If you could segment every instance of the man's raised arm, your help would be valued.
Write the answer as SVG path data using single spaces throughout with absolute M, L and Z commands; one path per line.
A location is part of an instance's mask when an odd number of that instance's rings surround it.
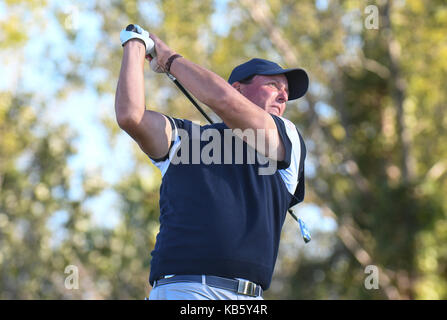
M 199 100 L 211 108 L 225 123 L 230 129 L 240 129 L 243 131 L 247 129 L 254 129 L 255 136 L 264 129 L 265 134 L 264 141 L 255 140 L 251 140 L 245 136 L 243 138 L 248 144 L 264 155 L 271 159 L 280 161 L 284 159 L 285 155 L 284 147 L 279 136 L 276 125 L 271 115 L 253 103 L 241 94 L 221 77 L 214 73 L 182 57 L 172 61 L 169 72 L 179 80 L 185 88 L 189 91 Z M 170 57 L 174 55 L 175 51 L 171 50 L 166 44 L 153 34 L 149 35 L 154 42 L 157 55 L 158 63 L 161 68 L 166 69 L 166 65 Z
M 138 39 L 131 39 L 124 44 L 123 58 L 116 92 L 115 103 L 115 109 L 117 121 L 120 127 L 130 135 L 139 145 L 142 150 L 148 155 L 153 158 L 161 158 L 168 154 L 171 137 L 171 127 L 167 118 L 163 115 L 157 112 L 146 110 L 145 106 L 144 83 L 144 77 L 143 70 L 146 53 L 144 42 Z

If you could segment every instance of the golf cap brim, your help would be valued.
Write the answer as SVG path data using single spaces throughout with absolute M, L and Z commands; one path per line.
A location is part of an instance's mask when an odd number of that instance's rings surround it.
M 255 75 L 273 75 L 284 74 L 288 81 L 289 94 L 288 101 L 300 98 L 307 92 L 309 84 L 309 79 L 305 70 L 300 68 L 288 69 L 284 69 L 276 63 L 267 60 L 255 58 L 234 68 L 228 80 L 231 85 L 235 82 L 243 80 Z

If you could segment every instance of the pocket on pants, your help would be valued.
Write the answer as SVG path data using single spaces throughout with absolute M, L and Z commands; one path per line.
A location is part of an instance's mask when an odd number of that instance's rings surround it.
M 151 293 L 149 299 L 152 300 L 216 300 L 216 298 L 208 289 L 205 285 L 198 283 L 177 282 L 179 283 L 174 283 L 161 285 L 151 290 Z

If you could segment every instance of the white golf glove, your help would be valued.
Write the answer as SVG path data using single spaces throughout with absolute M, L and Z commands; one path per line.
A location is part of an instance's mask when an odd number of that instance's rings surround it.
M 151 69 L 155 72 L 160 73 L 164 73 L 164 70 L 158 65 L 158 61 L 157 56 L 155 49 L 155 45 L 153 41 L 149 36 L 149 33 L 138 25 L 134 24 L 131 24 L 121 31 L 120 35 L 120 39 L 122 46 L 128 41 L 135 38 L 141 39 L 144 42 L 146 50 L 146 58 L 149 54 L 151 58 L 150 63 Z
M 158 63 L 158 59 L 154 51 L 155 56 L 152 56 L 152 59 L 150 61 L 150 66 L 153 71 L 159 73 L 164 73 L 165 71 L 160 67 Z
M 136 38 L 141 40 L 144 42 L 146 50 L 146 55 L 150 55 L 149 54 L 153 57 L 155 52 L 155 46 L 153 40 L 149 37 L 149 33 L 142 28 L 138 25 L 134 24 L 130 24 L 124 29 L 120 32 L 120 40 L 123 47 L 127 41 L 131 40 Z

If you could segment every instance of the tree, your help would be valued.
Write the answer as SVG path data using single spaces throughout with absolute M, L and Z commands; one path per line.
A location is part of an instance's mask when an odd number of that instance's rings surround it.
M 440 9 L 437 3 L 427 10 L 412 2 L 405 6 L 392 6 L 392 2 L 386 2 L 379 8 L 382 24 L 377 32 L 359 27 L 359 15 L 364 9 L 356 2 L 331 2 L 330 7 L 324 10 L 316 8 L 312 4 L 276 3 L 262 4 L 243 1 L 251 16 L 289 65 L 304 60 L 311 72 L 315 71 L 313 81 L 322 87 L 321 94 L 308 93 L 306 97 L 308 106 L 296 121 L 302 123 L 307 136 L 318 140 L 312 146 L 312 155 L 316 157 L 317 175 L 309 180 L 311 195 L 307 200 L 317 204 L 337 220 L 339 241 L 334 247 L 332 255 L 320 262 L 301 263 L 293 278 L 293 296 L 304 298 L 312 297 L 327 298 L 357 297 L 364 298 L 445 298 L 445 255 L 440 244 L 446 233 L 435 230 L 446 216 L 440 191 L 445 189 L 443 180 L 436 181 L 437 188 L 429 193 L 421 192 L 430 176 L 424 163 L 437 166 L 437 179 L 445 173 L 438 160 L 443 152 L 429 153 L 435 157 L 429 161 L 426 152 L 418 153 L 444 134 L 444 128 L 431 122 L 434 109 L 440 119 L 438 104 L 422 103 L 422 109 L 416 109 L 414 103 L 426 95 L 417 88 L 429 79 L 421 79 L 412 87 L 408 85 L 420 77 L 420 68 L 425 70 L 436 69 L 445 74 L 444 64 L 435 65 L 419 47 L 429 47 L 434 44 L 431 40 L 443 27 L 429 23 Z M 363 287 L 364 269 L 369 264 L 380 266 L 382 291 L 370 292 Z M 294 21 L 287 26 L 296 32 L 295 38 L 307 40 L 293 45 L 287 41 L 288 27 L 281 30 L 278 26 L 284 21 Z M 419 126 L 412 119 L 418 118 L 437 136 L 416 135 Z M 431 251 L 430 276 L 420 269 L 420 256 L 425 256 Z M 428 55 L 441 55 L 445 47 L 437 43 L 436 50 Z M 435 81 L 438 92 L 445 92 L 443 83 Z M 422 242 L 429 236 L 431 245 L 425 247 Z M 437 14 L 437 20 L 445 24 L 444 16 Z M 413 25 L 417 21 L 419 28 L 415 34 Z M 322 104 L 327 110 L 321 111 Z M 405 52 L 398 49 L 406 47 Z M 298 19 L 289 20 L 293 16 Z

